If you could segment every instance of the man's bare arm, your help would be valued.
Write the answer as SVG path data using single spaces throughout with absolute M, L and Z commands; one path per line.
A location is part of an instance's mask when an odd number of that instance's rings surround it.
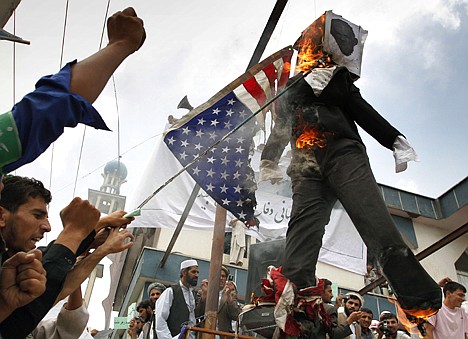
M 145 41 L 146 35 L 143 25 L 143 20 L 137 17 L 135 10 L 130 7 L 120 12 L 117 12 L 108 19 L 107 23 L 107 27 L 109 42 L 107 46 L 96 53 L 72 66 L 70 92 L 78 94 L 91 103 L 95 101 L 118 66 L 131 54 L 138 50 Z
M 84 280 L 88 277 L 99 262 L 107 255 L 113 253 L 118 253 L 127 249 L 134 244 L 130 241 L 126 242 L 127 239 L 132 239 L 135 237 L 126 229 L 119 230 L 119 228 L 114 228 L 106 231 L 110 233 L 109 234 L 105 242 L 85 258 L 77 263 L 73 269 L 68 273 L 63 287 L 56 301 L 56 303 L 67 296 L 81 285 Z

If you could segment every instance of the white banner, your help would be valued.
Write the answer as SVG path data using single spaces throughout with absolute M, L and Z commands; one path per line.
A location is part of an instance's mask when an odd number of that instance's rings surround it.
M 333 209 L 330 223 L 327 225 L 319 260 L 325 263 L 360 274 L 364 274 L 366 269 L 366 247 L 348 216 L 339 203 Z M 286 180 L 276 185 L 265 182 L 261 182 L 256 193 L 257 201 L 256 215 L 260 222 L 259 228 L 249 229 L 246 233 L 261 241 L 277 239 L 285 237 L 290 216 L 292 204 L 290 182 Z M 195 183 L 185 171 L 170 183 L 142 208 L 141 216 L 137 217 L 131 226 L 137 227 L 175 228 L 180 218 L 194 187 Z M 161 138 L 157 143 L 145 169 L 142 174 L 142 178 L 133 195 L 129 197 L 127 206 L 129 210 L 139 205 L 149 196 L 182 168 L 163 142 Z M 201 189 L 184 224 L 184 229 L 191 230 L 209 230 L 213 228 L 215 215 L 215 202 Z M 253 169 L 258 171 L 258 160 L 261 152 L 256 152 L 252 161 Z M 282 167 L 286 166 L 287 162 L 281 161 Z M 231 231 L 230 226 L 226 224 L 226 230 Z M 228 215 L 228 223 L 233 217 Z

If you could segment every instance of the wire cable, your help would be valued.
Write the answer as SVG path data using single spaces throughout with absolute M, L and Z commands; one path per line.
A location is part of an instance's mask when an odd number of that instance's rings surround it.
M 122 156 L 130 152 L 149 141 L 161 135 L 162 135 L 162 133 L 158 133 L 158 134 L 152 136 L 138 143 L 122 153 L 121 156 Z M 78 180 L 81 180 L 89 176 L 105 166 L 109 161 L 117 160 L 117 158 L 113 158 L 100 165 L 86 174 L 82 175 Z M 70 183 L 54 191 L 53 194 L 54 196 L 58 193 L 66 189 L 72 185 L 74 183 Z
M 61 49 L 59 66 L 60 70 L 62 67 L 64 51 L 65 41 L 66 31 L 68 18 L 69 0 L 66 1 L 65 14 L 63 28 L 62 38 Z M 52 186 L 53 171 L 54 153 L 55 147 L 55 143 L 52 143 L 51 152 L 50 168 L 48 189 L 51 190 Z
M 83 129 L 83 132 L 78 161 L 76 172 L 75 176 L 74 185 L 72 196 L 73 197 L 75 196 L 78 179 L 79 172 L 81 164 L 81 161 L 83 153 L 84 143 L 86 135 L 87 130 L 87 126 L 85 125 Z M 107 19 L 109 11 L 110 4 L 110 0 L 108 0 L 105 13 L 103 27 L 101 33 L 100 41 L 99 46 L 99 51 L 100 49 L 101 51 L 103 42 L 106 24 Z

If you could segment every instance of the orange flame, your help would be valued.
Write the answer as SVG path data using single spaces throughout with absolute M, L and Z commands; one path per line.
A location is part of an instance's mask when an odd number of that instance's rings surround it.
M 323 132 L 320 132 L 316 126 L 313 127 L 304 131 L 296 140 L 296 147 L 300 149 L 305 148 L 309 149 L 310 148 L 314 148 L 316 147 L 321 148 L 325 148 L 327 140 Z
M 386 298 L 395 305 L 398 313 L 398 319 L 407 330 L 410 333 L 418 333 L 421 338 L 425 336 L 425 332 L 424 325 L 428 318 L 437 313 L 439 311 L 436 309 L 431 309 L 419 310 L 421 309 L 411 310 L 403 309 L 395 299 L 391 298 Z
M 294 47 L 298 49 L 298 53 L 296 65 L 296 70 L 299 72 L 305 72 L 313 68 L 320 67 L 324 67 L 328 68 L 334 65 L 330 57 L 323 52 L 323 41 L 325 22 L 325 14 L 323 14 L 307 28 L 302 33 L 301 37 L 296 42 Z

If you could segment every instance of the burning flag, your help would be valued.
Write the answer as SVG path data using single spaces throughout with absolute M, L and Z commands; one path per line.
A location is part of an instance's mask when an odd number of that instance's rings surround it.
M 255 195 L 256 184 L 253 171 L 250 166 L 249 159 L 253 141 L 252 137 L 258 130 L 254 119 L 248 120 L 249 116 L 256 112 L 284 86 L 289 77 L 292 48 L 286 47 L 254 66 L 215 95 L 205 103 L 197 107 L 180 119 L 166 135 L 164 141 L 173 154 L 183 166 L 190 166 L 187 171 L 191 176 L 215 201 L 242 221 L 246 222 L 253 219 L 254 208 L 256 204 Z

